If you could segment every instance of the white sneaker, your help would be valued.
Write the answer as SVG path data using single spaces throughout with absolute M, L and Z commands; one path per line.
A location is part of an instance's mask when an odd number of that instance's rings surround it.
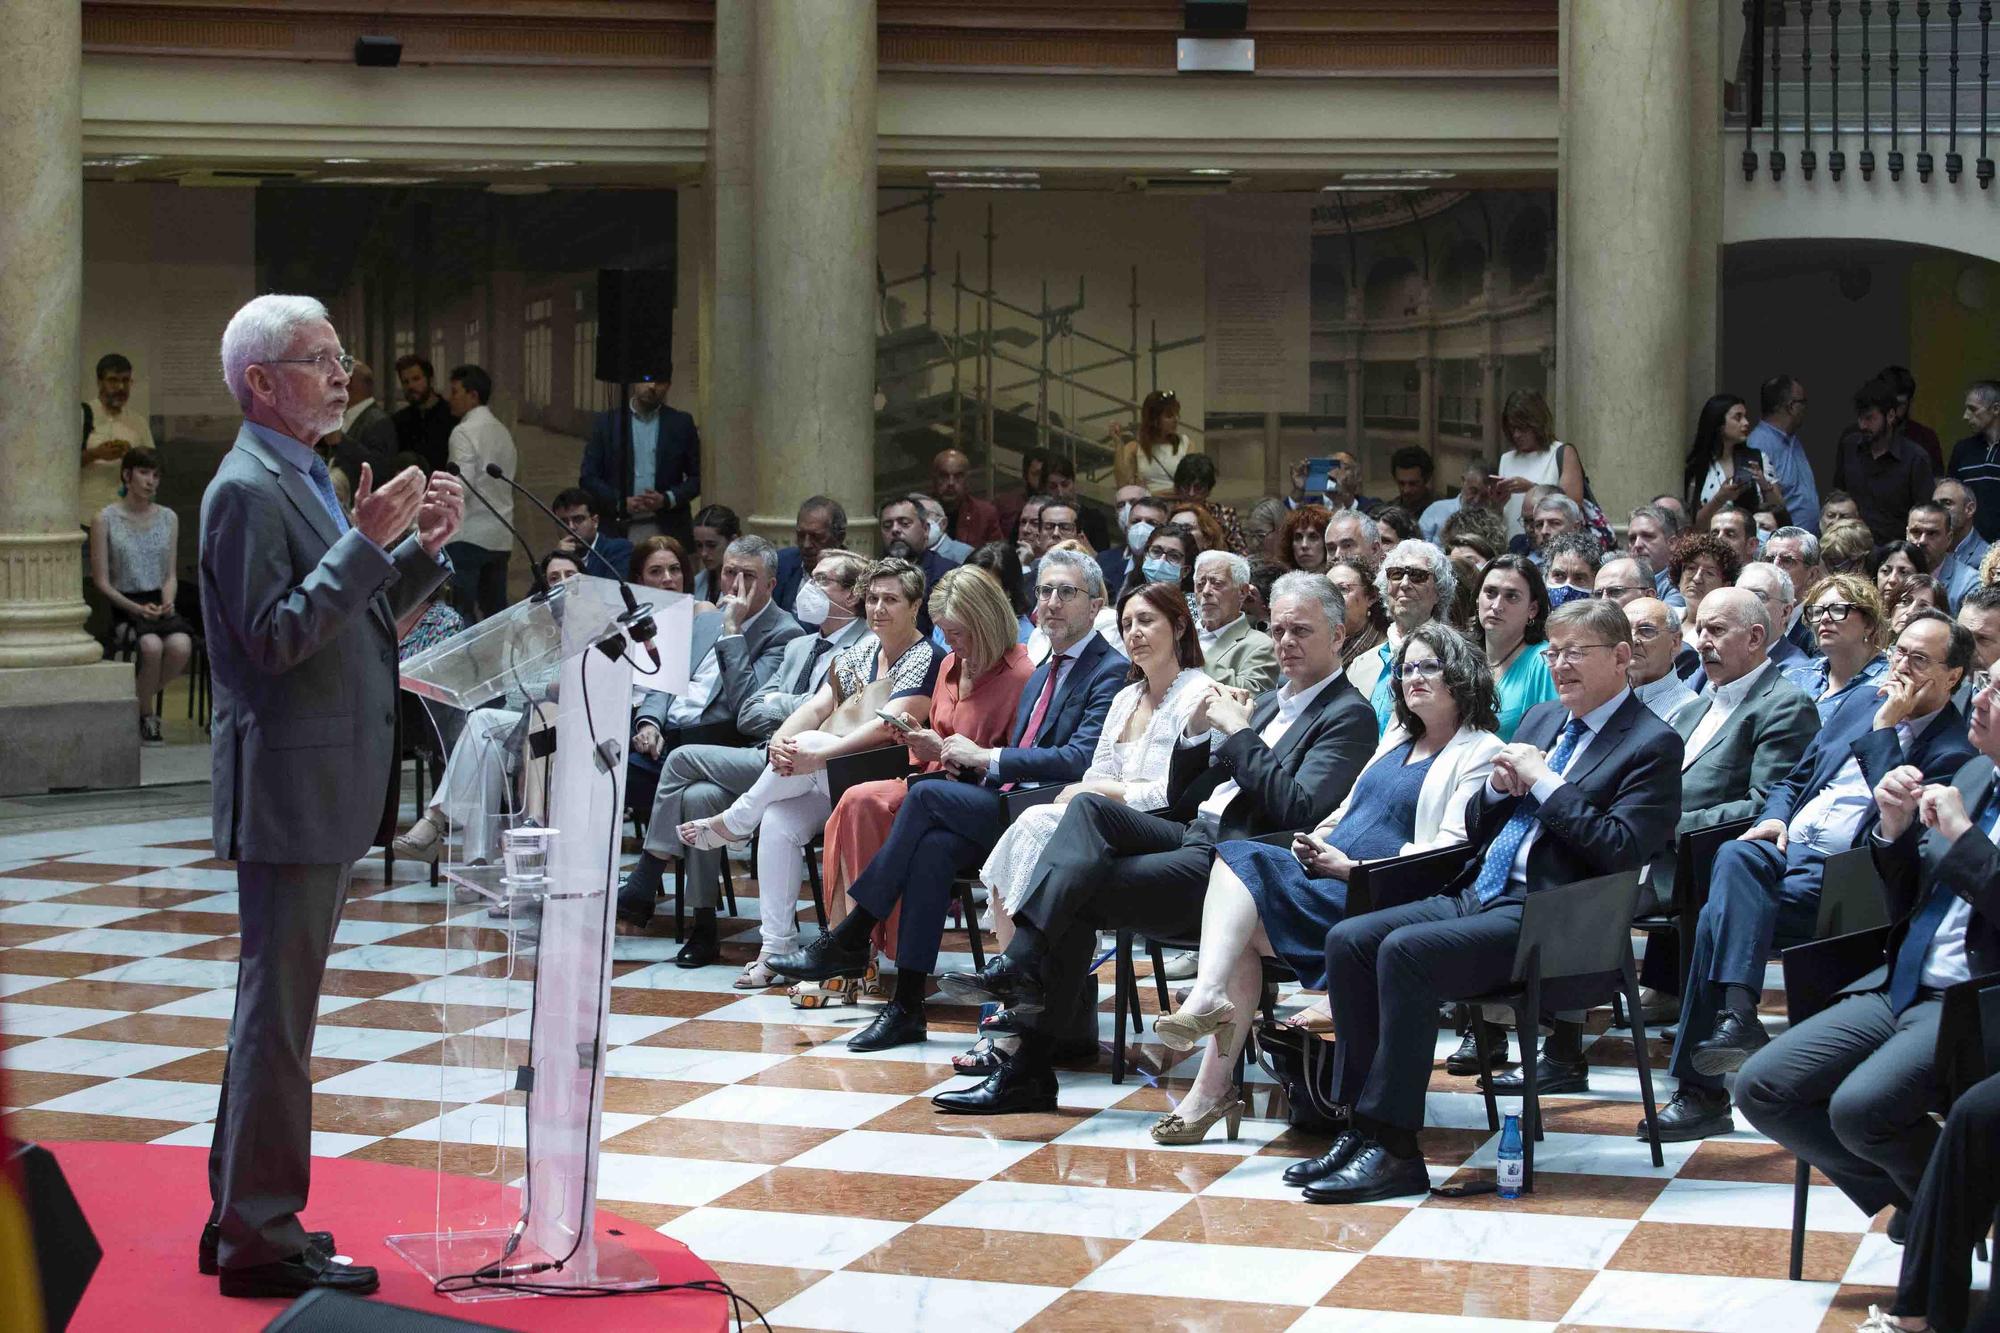
M 1857 1327 L 1857 1333 L 1907 1333 L 1905 1326 L 1894 1316 L 1870 1304 L 1865 1322 Z
M 427 813 L 415 822 L 407 832 L 396 837 L 392 845 L 395 856 L 430 863 L 438 859 L 443 840 L 443 832 Z
M 1193 979 L 1198 973 L 1198 954 L 1194 951 L 1184 951 L 1167 955 L 1164 959 L 1164 975 L 1167 980 L 1173 981 Z

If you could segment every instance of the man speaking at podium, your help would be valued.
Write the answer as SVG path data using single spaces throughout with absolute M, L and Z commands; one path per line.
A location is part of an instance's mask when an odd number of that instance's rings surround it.
M 320 1285 L 366 1294 L 378 1286 L 374 1269 L 332 1263 L 333 1237 L 305 1231 L 298 1216 L 309 1187 L 311 1114 L 310 1057 L 321 981 L 354 860 L 368 850 L 394 765 L 398 619 L 418 606 L 449 572 L 439 553 L 461 525 L 464 498 L 457 478 L 412 467 L 379 485 L 366 465 L 355 485 L 352 522 L 341 511 L 315 443 L 342 423 L 351 366 L 321 303 L 308 297 L 267 295 L 248 302 L 230 321 L 220 342 L 223 376 L 246 419 L 202 500 L 199 586 L 215 696 L 212 740 L 214 854 L 236 861 L 242 938 L 235 1002 L 209 1167 L 213 1208 L 198 1251 L 201 1272 L 218 1273 L 222 1296 L 291 1297 Z

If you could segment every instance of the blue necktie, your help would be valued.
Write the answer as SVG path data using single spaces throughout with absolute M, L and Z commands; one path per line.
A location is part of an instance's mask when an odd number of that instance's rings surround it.
M 308 474 L 315 491 L 334 523 L 338 532 L 343 535 L 349 530 L 350 525 L 341 510 L 330 480 L 330 474 L 324 460 L 315 457 Z
M 1522 798 L 1515 812 L 1488 848 L 1480 874 L 1473 887 L 1479 903 L 1484 905 L 1499 897 L 1505 891 L 1513 863 L 1530 830 L 1538 819 L 1539 802 L 1531 794 Z M 1565 770 L 1586 727 L 1582 719 L 1572 718 L 1565 728 L 1558 745 L 1548 762 L 1551 770 L 1559 775 Z
M 1907 934 L 1899 947 L 1890 972 L 1889 997 L 1893 1013 L 1899 1015 L 1914 1003 L 1918 995 L 1924 964 L 1939 927 L 1957 898 L 1943 880 L 1934 883 L 1930 894 L 1912 921 Z M 2000 807 L 1995 807 L 1988 822 L 1989 837 L 2000 824 Z M 1989 792 L 1988 805 L 1994 805 Z M 1990 812 L 1982 812 L 1983 819 Z

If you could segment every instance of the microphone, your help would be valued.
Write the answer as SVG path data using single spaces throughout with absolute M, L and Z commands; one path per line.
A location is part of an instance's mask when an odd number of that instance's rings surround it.
M 537 562 L 534 554 L 523 536 L 475 487 L 468 485 L 463 489 L 492 513 L 496 520 L 512 534 L 527 557 L 531 575 Z M 462 479 L 464 475 L 458 462 L 447 462 L 444 467 L 449 473 Z
M 614 573 L 626 608 L 625 613 L 618 618 L 618 623 L 626 627 L 630 638 L 644 648 L 656 671 L 661 667 L 661 657 L 651 641 L 656 633 L 656 626 L 650 612 L 639 606 L 628 584 Z M 502 481 L 515 492 L 525 498 L 554 522 L 560 531 L 568 532 L 568 528 L 539 497 L 509 477 L 498 464 L 489 462 L 484 467 L 489 477 Z M 609 568 L 611 563 L 592 548 L 591 552 Z
M 488 476 L 502 481 L 514 491 L 525 498 L 554 522 L 561 533 L 573 535 L 567 525 L 555 515 L 552 509 L 541 501 L 535 494 L 506 475 L 498 464 L 489 462 L 485 466 L 485 471 Z M 624 573 L 613 568 L 610 561 L 594 548 L 594 544 L 586 548 L 585 561 L 594 556 L 607 570 L 612 570 L 610 577 L 619 582 L 624 582 Z

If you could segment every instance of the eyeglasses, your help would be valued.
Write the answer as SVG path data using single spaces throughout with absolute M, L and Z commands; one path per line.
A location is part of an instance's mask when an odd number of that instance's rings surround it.
M 351 355 L 341 354 L 331 356 L 323 351 L 308 358 L 272 358 L 259 363 L 264 365 L 283 364 L 294 364 L 315 366 L 322 374 L 327 373 L 330 366 L 337 366 L 342 375 L 350 375 L 357 360 Z
M 1926 654 L 1905 650 L 1899 644 L 1888 649 L 1888 657 L 1892 663 L 1908 662 L 1913 669 L 1921 672 L 1929 670 L 1938 665 L 1937 661 Z
M 1837 623 L 1845 621 L 1851 613 L 1858 609 L 1858 605 L 1850 602 L 1835 602 L 1808 606 L 1803 612 L 1804 619 L 1810 623 L 1816 623 L 1822 620 Z
M 1427 584 L 1432 581 L 1433 576 L 1430 570 L 1418 567 L 1394 567 L 1385 571 L 1385 580 L 1391 583 L 1401 581 L 1419 585 Z
M 1078 586 L 1056 583 L 1038 584 L 1035 590 L 1039 601 L 1054 601 L 1065 604 L 1082 596 L 1084 590 Z
M 1605 585 L 1596 589 L 1594 595 L 1600 599 L 1615 600 L 1629 594 L 1646 593 L 1650 595 L 1653 589 L 1649 588 L 1642 588 L 1635 585 Z
M 1040 524 L 1043 531 L 1060 535 L 1076 535 L 1079 531 L 1079 525 L 1075 522 L 1047 521 Z
M 1165 561 L 1178 566 L 1184 564 L 1186 558 L 1179 550 L 1172 548 L 1148 547 L 1146 554 L 1147 558 Z
M 1542 651 L 1541 656 L 1552 667 L 1568 666 L 1581 662 L 1586 652 L 1595 649 L 1610 649 L 1616 646 L 1611 644 L 1584 644 L 1562 649 L 1549 648 Z
M 1397 679 L 1415 678 L 1428 680 L 1440 677 L 1444 671 L 1444 666 L 1438 658 L 1407 660 L 1395 665 L 1395 675 Z
M 1635 643 L 1649 643 L 1661 636 L 1665 632 L 1662 626 L 1648 623 L 1636 623 L 1631 626 L 1632 636 Z

